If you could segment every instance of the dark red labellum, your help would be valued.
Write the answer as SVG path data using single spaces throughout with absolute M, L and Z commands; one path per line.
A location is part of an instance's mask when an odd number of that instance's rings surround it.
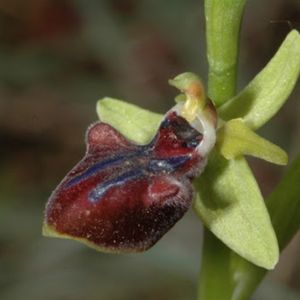
M 99 122 L 91 126 L 88 130 L 86 139 L 87 145 L 87 151 L 84 157 L 67 175 L 52 194 L 47 205 L 46 211 L 45 230 L 46 234 L 77 239 L 103 251 L 128 252 L 142 251 L 147 249 L 155 243 L 179 220 L 191 205 L 193 194 L 193 190 L 191 182 L 205 163 L 205 159 L 200 156 L 196 148 L 202 141 L 202 134 L 191 127 L 187 121 L 175 113 L 170 111 L 162 122 L 156 135 L 148 145 L 137 145 L 128 140 L 108 124 Z

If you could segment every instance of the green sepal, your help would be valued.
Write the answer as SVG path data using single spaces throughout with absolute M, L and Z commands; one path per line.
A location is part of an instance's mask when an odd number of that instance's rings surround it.
M 292 91 L 299 76 L 300 68 L 300 35 L 296 30 L 292 30 L 288 35 L 275 55 L 263 70 L 235 97 L 230 100 L 220 107 L 219 112 L 220 117 L 225 120 L 237 118 L 242 118 L 248 127 L 255 130 L 263 125 L 277 113 L 287 99 Z
M 280 183 L 266 200 L 267 207 L 271 216 L 271 220 L 277 236 L 280 250 L 283 250 L 300 228 L 300 187 L 299 183 L 300 173 L 300 156 L 292 162 L 292 163 L 283 179 Z M 266 274 L 266 270 L 258 267 L 250 263 L 238 255 L 231 255 L 227 263 L 233 265 L 231 279 L 235 278 L 235 284 L 234 286 L 235 294 L 234 300 L 241 300 L 248 299 Z
M 204 172 L 200 177 L 195 180 L 195 184 L 197 195 L 194 204 L 195 211 L 209 229 L 222 241 L 231 249 L 252 263 L 267 269 L 273 269 L 278 260 L 279 253 L 277 240 L 263 199 L 259 189 L 251 171 L 246 161 L 242 157 L 234 160 L 227 160 L 214 151 L 211 156 Z
M 101 121 L 109 124 L 120 132 L 129 139 L 139 144 L 145 144 L 149 142 L 154 136 L 158 128 L 163 117 L 162 115 L 141 108 L 135 105 L 119 100 L 111 98 L 105 97 L 97 102 L 97 113 Z
M 234 159 L 239 157 L 243 155 L 248 155 L 263 159 L 272 163 L 280 165 L 286 165 L 288 160 L 288 156 L 284 150 L 261 137 L 254 132 L 245 125 L 242 119 L 234 119 L 227 122 L 222 126 L 218 132 L 218 139 L 217 146 L 220 153 L 227 159 Z

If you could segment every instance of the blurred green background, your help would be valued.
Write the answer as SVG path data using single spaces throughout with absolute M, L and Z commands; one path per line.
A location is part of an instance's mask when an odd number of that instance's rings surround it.
M 68 0 L 0 0 L 0 282 L 0 300 L 49 300 L 136 300 L 186 300 L 195 299 L 197 278 L 200 265 L 202 234 L 202 225 L 191 211 L 152 249 L 145 253 L 136 255 L 111 255 L 98 253 L 76 242 L 44 238 L 41 233 L 44 206 L 51 191 L 66 173 L 82 156 L 85 150 L 83 139 L 87 126 L 97 118 L 95 111 L 96 101 L 105 96 L 119 98 L 162 113 L 172 106 L 176 91 L 167 85 L 167 79 L 185 71 L 192 71 L 200 74 L 206 81 L 207 68 L 205 54 L 203 1 L 197 0 Z M 300 29 L 300 0 L 253 0 L 248 3 L 242 30 L 239 89 L 243 87 L 270 59 L 291 27 Z M 300 299 L 300 234 L 285 251 L 277 268 L 264 282 L 253 299 Z M 261 130 L 261 134 L 286 149 L 292 159 L 300 150 L 300 90 L 299 84 L 287 104 L 271 122 Z M 281 178 L 283 169 L 257 160 L 251 160 L 251 165 L 259 181 L 263 194 L 268 194 Z

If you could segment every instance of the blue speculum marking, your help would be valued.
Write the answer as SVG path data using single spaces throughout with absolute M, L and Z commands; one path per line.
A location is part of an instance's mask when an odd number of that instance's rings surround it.
M 110 167 L 119 163 L 121 163 L 130 158 L 139 156 L 140 155 L 140 151 L 137 152 L 128 154 L 129 153 L 123 153 L 118 156 L 97 163 L 79 175 L 67 182 L 66 187 L 68 188 L 78 183 L 99 172 L 104 170 L 109 167 Z
M 107 159 L 98 162 L 91 166 L 75 177 L 70 179 L 64 187 L 69 188 L 86 180 L 114 166 L 121 166 L 119 173 L 112 173 L 107 180 L 100 183 L 89 192 L 88 197 L 89 201 L 94 203 L 101 200 L 108 190 L 116 186 L 121 186 L 127 183 L 128 181 L 137 179 L 162 173 L 171 173 L 177 170 L 181 166 L 185 164 L 191 157 L 190 154 L 186 155 L 180 155 L 167 158 L 156 158 L 153 152 L 158 138 L 158 134 L 148 145 L 140 146 L 127 152 L 118 153 Z M 169 125 L 169 120 L 165 120 L 160 127 L 164 127 Z M 126 162 L 130 162 L 127 165 Z
M 179 167 L 190 159 L 190 156 L 186 155 L 184 156 L 179 156 L 166 159 L 154 159 L 150 160 L 148 164 L 147 169 L 152 172 L 160 172 L 158 171 L 172 172 L 176 170 Z
M 91 202 L 96 202 L 101 200 L 101 199 L 110 188 L 117 186 L 121 186 L 127 183 L 128 181 L 142 178 L 142 177 L 164 172 L 170 173 L 175 171 L 179 167 L 190 159 L 190 155 L 185 155 L 183 156 L 179 156 L 166 159 L 155 159 L 147 158 L 148 162 L 146 166 L 140 165 L 135 164 L 133 168 L 129 170 L 118 176 L 103 182 L 97 186 L 90 192 L 88 197 Z
M 110 180 L 108 180 L 99 185 L 90 192 L 88 197 L 91 202 L 96 202 L 101 199 L 108 190 L 113 187 L 120 186 L 131 180 L 138 179 L 136 178 L 141 178 L 144 174 L 144 172 L 140 169 L 133 169 L 132 171 L 126 172 L 119 176 Z

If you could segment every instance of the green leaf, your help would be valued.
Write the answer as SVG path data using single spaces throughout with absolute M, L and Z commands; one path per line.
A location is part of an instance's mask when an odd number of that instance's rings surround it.
M 292 164 L 281 182 L 268 198 L 267 201 L 267 205 L 276 234 L 278 238 L 279 246 L 282 251 L 300 228 L 300 187 L 299 183 L 300 179 L 300 155 Z M 241 257 L 234 255 L 231 260 L 233 265 L 235 266 L 232 278 L 236 278 L 235 291 L 235 295 L 234 300 L 241 300 L 248 299 L 249 297 L 263 278 L 266 273 L 265 270 L 254 265 L 245 260 Z
M 298 157 L 293 163 L 289 169 L 285 177 L 278 187 L 273 192 L 267 200 L 267 206 L 270 213 L 272 222 L 276 232 L 279 242 L 280 248 L 283 249 L 294 235 L 298 231 L 300 227 L 300 184 L 299 186 L 300 178 L 300 157 Z
M 300 35 L 296 30 L 292 30 L 288 35 L 275 55 L 267 65 L 249 84 L 242 92 L 220 107 L 219 114 L 224 120 L 229 120 L 235 118 L 243 118 L 246 125 L 252 129 L 257 129 L 267 122 L 282 106 L 292 91 L 295 84 L 299 76 L 300 68 Z
M 218 141 L 217 145 L 220 153 L 227 159 L 233 159 L 239 157 L 243 155 L 249 155 L 260 158 L 275 164 L 283 165 L 287 165 L 288 157 L 286 152 L 276 145 L 275 145 L 263 138 L 258 135 L 246 126 L 242 120 L 243 119 L 234 119 L 227 122 L 219 129 L 218 134 Z
M 231 98 L 235 94 L 236 86 L 236 78 L 239 43 L 239 37 L 240 25 L 246 0 L 205 0 L 206 31 L 207 47 L 207 55 L 209 66 L 208 91 L 208 96 L 212 99 L 216 106 L 219 106 Z
M 106 97 L 98 101 L 97 106 L 97 113 L 101 121 L 109 124 L 120 132 L 129 139 L 139 144 L 145 144 L 151 140 L 154 136 L 156 131 L 159 126 L 163 116 L 141 108 L 132 104 L 127 103 L 123 101 L 111 98 Z
M 257 265 L 269 269 L 273 269 L 278 260 L 279 253 L 276 237 L 267 211 L 262 197 L 256 182 L 246 162 L 243 158 L 228 161 L 223 158 L 215 151 L 209 161 L 204 173 L 196 180 L 195 185 L 198 193 L 194 206 L 196 212 L 210 230 L 222 241 L 230 248 L 246 259 Z

